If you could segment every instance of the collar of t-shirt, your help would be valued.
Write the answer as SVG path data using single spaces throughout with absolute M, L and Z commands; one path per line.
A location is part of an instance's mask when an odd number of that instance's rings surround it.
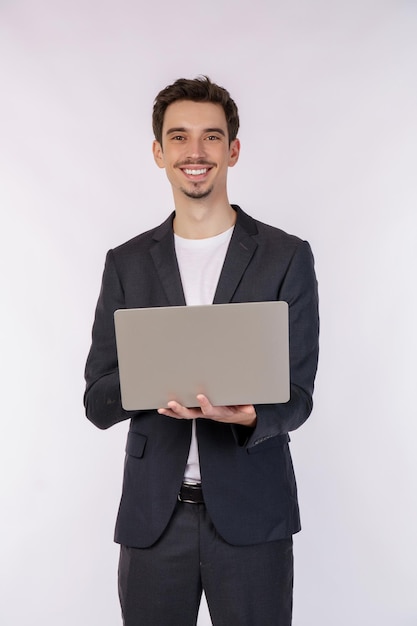
M 216 236 L 202 239 L 186 239 L 174 234 L 175 247 L 185 299 L 187 305 L 203 305 L 212 303 L 219 278 L 234 227 L 232 227 Z

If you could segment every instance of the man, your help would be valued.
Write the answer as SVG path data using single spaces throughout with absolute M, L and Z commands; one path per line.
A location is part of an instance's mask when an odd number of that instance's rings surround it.
M 287 626 L 291 625 L 293 568 L 292 534 L 300 530 L 296 486 L 288 444 L 288 432 L 300 426 L 310 414 L 318 351 L 317 286 L 309 243 L 248 217 L 237 205 L 230 205 L 227 193 L 227 172 L 239 161 L 238 111 L 228 92 L 205 77 L 192 80 L 180 79 L 157 94 L 153 109 L 154 157 L 157 165 L 165 170 L 173 192 L 175 211 L 163 224 L 108 252 L 94 325 L 92 347 L 86 364 L 86 416 L 101 429 L 130 418 L 122 496 L 114 538 L 120 545 L 119 592 L 125 626 L 190 626 L 196 623 L 201 594 L 204 589 L 214 626 Z M 216 407 L 204 395 L 197 396 L 199 408 L 186 408 L 173 401 L 156 411 L 125 411 L 121 404 L 113 319 L 115 309 L 128 308 L 272 300 L 283 300 L 289 303 L 291 396 L 287 404 Z M 174 359 L 181 368 L 181 354 L 164 354 L 160 359 Z M 195 359 L 205 358 L 196 345 Z

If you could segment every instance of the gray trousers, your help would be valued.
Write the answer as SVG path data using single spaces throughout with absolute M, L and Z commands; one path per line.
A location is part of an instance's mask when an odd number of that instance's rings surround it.
M 251 546 L 233 546 L 225 542 L 217 533 L 203 504 L 193 504 L 178 502 L 174 515 L 162 537 L 150 548 L 140 549 L 121 546 L 119 566 L 119 594 L 124 626 L 195 626 L 203 588 L 205 593 L 213 626 L 291 626 L 293 575 L 293 561 L 292 538 Z

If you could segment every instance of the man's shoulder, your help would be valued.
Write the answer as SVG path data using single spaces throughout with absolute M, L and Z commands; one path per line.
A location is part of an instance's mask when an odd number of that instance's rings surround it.
M 137 235 L 130 239 L 112 248 L 112 253 L 117 256 L 124 256 L 132 254 L 136 254 L 142 250 L 145 251 L 149 249 L 154 241 L 160 239 L 165 235 L 172 233 L 172 221 L 173 215 L 170 215 L 163 223 L 155 227 Z
M 238 213 L 238 221 L 246 231 L 257 239 L 258 243 L 267 242 L 269 241 L 274 243 L 291 247 L 296 247 L 305 242 L 299 237 L 289 233 L 280 228 L 261 221 L 244 212 L 239 206 L 234 205 Z

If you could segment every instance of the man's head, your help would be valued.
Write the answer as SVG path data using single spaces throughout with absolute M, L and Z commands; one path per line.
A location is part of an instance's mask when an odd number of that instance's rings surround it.
M 195 79 L 188 79 L 180 78 L 160 92 L 157 96 L 154 103 L 152 121 L 155 138 L 162 147 L 162 131 L 165 113 L 169 105 L 175 102 L 186 100 L 196 102 L 207 102 L 221 105 L 224 111 L 227 123 L 229 145 L 236 138 L 239 127 L 238 109 L 227 90 L 210 81 L 209 77 L 203 76 Z

